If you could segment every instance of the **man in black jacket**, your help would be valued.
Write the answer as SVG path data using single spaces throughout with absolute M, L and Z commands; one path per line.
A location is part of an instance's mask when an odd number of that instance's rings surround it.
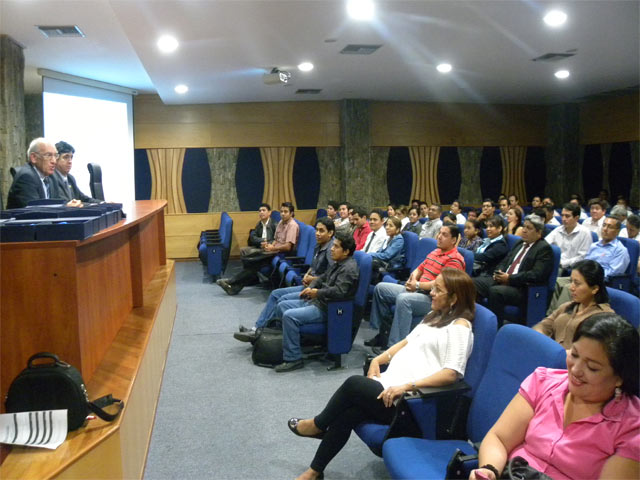
M 475 277 L 473 281 L 476 287 L 478 298 L 488 298 L 489 308 L 496 314 L 499 324 L 502 324 L 504 317 L 504 310 L 506 305 L 518 305 L 523 311 L 526 301 L 526 286 L 545 284 L 548 280 L 553 268 L 553 252 L 549 244 L 542 239 L 544 228 L 543 220 L 534 214 L 525 218 L 522 234 L 522 240 L 518 241 L 506 257 L 497 267 L 492 276 L 485 276 Z
M 486 220 L 486 229 L 487 235 L 482 244 L 476 250 L 474 254 L 473 276 L 485 276 L 492 277 L 495 269 L 504 258 L 509 251 L 508 245 L 505 238 L 506 233 L 503 221 L 499 216 L 494 216 Z
M 259 220 L 254 229 L 251 231 L 248 243 L 250 247 L 243 247 L 243 250 L 260 249 L 264 241 L 268 243 L 273 241 L 277 224 L 271 217 L 271 209 L 270 205 L 266 203 L 262 203 L 259 207 L 258 212 L 259 216 Z
M 90 197 L 79 190 L 75 178 L 69 173 L 71 169 L 75 150 L 69 143 L 62 141 L 55 144 L 59 156 L 54 174 L 51 177 L 56 184 L 59 195 L 67 201 L 78 200 L 85 203 L 98 203 L 101 201 Z
M 30 201 L 43 199 L 54 198 L 59 198 L 55 183 L 51 181 L 51 177 L 54 173 L 58 155 L 56 148 L 52 143 L 43 138 L 36 138 L 31 143 L 28 149 L 28 159 L 27 164 L 17 169 L 14 179 L 9 192 L 7 204 L 7 209 L 20 208 L 27 206 Z
M 359 270 L 357 263 L 353 257 L 355 249 L 355 242 L 352 236 L 342 233 L 336 233 L 331 250 L 332 257 L 335 263 L 323 274 L 313 280 L 307 288 L 300 292 L 300 300 L 288 300 L 278 303 L 276 310 L 276 316 L 282 317 L 283 335 L 283 363 L 275 367 L 275 371 L 280 373 L 298 369 L 304 366 L 300 344 L 300 326 L 307 324 L 327 322 L 327 310 L 329 302 L 349 299 L 355 295 L 358 286 Z

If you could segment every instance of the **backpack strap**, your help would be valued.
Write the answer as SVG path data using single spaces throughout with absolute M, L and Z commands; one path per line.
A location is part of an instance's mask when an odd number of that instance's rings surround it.
M 90 410 L 103 420 L 111 422 L 117 418 L 121 412 L 124 407 L 124 403 L 122 400 L 113 398 L 111 393 L 95 400 L 92 402 L 88 402 L 88 406 Z M 117 404 L 118 410 L 115 414 L 111 414 L 102 409 L 113 404 Z

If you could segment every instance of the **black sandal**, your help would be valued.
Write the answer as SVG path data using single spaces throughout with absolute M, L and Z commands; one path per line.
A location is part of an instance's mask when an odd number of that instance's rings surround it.
M 323 432 L 313 435 L 304 435 L 299 432 L 297 428 L 298 424 L 302 419 L 296 418 L 292 418 L 288 420 L 288 428 L 296 435 L 302 437 L 309 438 L 322 439 L 324 436 L 325 432 Z

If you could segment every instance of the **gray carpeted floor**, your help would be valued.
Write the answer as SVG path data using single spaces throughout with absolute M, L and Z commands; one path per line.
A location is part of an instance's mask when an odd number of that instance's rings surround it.
M 285 423 L 292 416 L 305 418 L 315 415 L 346 377 L 362 373 L 361 367 L 367 350 L 362 344 L 363 339 L 374 335 L 364 321 L 352 352 L 343 358 L 344 370 L 327 371 L 328 362 L 309 360 L 302 370 L 279 374 L 270 369 L 253 366 L 250 356 L 250 345 L 233 340 L 232 334 L 240 323 L 252 327 L 270 292 L 258 286 L 245 288 L 238 296 L 229 297 L 203 273 L 202 265 L 197 262 L 176 263 L 178 307 L 145 473 L 145 480 L 185 478 L 240 479 L 293 479 L 307 468 L 317 448 L 318 441 L 294 436 Z M 375 457 L 354 433 L 346 446 L 324 472 L 327 479 L 389 479 L 381 457 Z M 227 276 L 240 266 L 233 261 L 227 270 Z

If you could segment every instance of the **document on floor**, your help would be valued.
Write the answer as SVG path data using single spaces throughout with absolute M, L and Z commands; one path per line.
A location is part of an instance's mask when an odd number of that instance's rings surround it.
M 44 448 L 51 449 L 55 449 L 65 441 L 67 434 L 67 409 L 61 410 L 53 410 L 0 414 L 0 443 Z

